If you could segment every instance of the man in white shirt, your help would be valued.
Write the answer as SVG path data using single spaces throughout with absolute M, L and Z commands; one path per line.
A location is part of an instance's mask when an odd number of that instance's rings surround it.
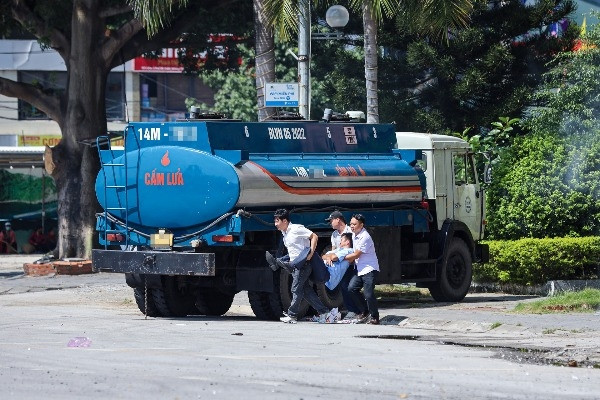
M 339 284 L 342 295 L 344 307 L 348 311 L 344 318 L 346 320 L 353 320 L 361 313 L 360 308 L 354 304 L 354 300 L 350 294 L 348 288 L 350 281 L 356 274 L 356 270 L 352 264 L 351 267 L 347 269 Z M 350 227 L 346 222 L 344 215 L 339 211 L 335 209 L 325 221 L 330 223 L 333 230 L 331 237 L 331 243 L 333 251 L 341 247 L 340 242 L 341 238 L 344 233 L 348 233 L 352 234 Z
M 314 233 L 302 225 L 290 223 L 288 210 L 283 209 L 277 209 L 274 215 L 274 221 L 275 227 L 283 234 L 283 241 L 288 251 L 289 259 L 289 265 L 294 267 L 290 268 L 293 280 L 291 289 L 292 295 L 292 300 L 286 315 L 279 319 L 283 322 L 288 323 L 296 323 L 301 302 L 305 298 L 310 305 L 319 313 L 318 322 L 325 323 L 330 310 L 323 304 L 309 282 L 309 277 L 312 271 L 312 265 L 308 262 L 313 257 L 317 244 L 318 236 Z M 272 255 L 267 253 L 267 260 L 273 269 L 275 265 Z M 308 254 L 305 258 L 306 262 L 298 262 L 299 257 L 303 260 L 308 248 Z M 281 260 L 276 260 L 276 265 L 281 265 Z
M 374 293 L 375 283 L 379 270 L 379 265 L 375 250 L 374 243 L 370 235 L 364 227 L 365 219 L 362 214 L 353 214 L 350 224 L 353 234 L 353 246 L 354 252 L 344 258 L 349 261 L 355 261 L 357 270 L 357 275 L 352 278 L 349 285 L 349 291 L 353 298 L 355 304 L 361 308 L 361 314 L 358 318 L 359 323 L 379 324 L 379 316 L 377 300 Z M 362 287 L 368 308 L 368 313 L 365 312 L 360 291 Z

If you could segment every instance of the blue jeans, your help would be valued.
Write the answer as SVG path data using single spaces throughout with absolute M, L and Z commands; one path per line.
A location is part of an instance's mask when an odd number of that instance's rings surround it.
M 294 269 L 292 273 L 293 280 L 291 288 L 292 296 L 292 300 L 288 310 L 288 314 L 290 317 L 297 318 L 298 316 L 300 305 L 303 299 L 306 298 L 307 302 L 320 314 L 329 312 L 329 310 L 321 301 L 309 282 L 309 277 L 313 269 L 308 261 L 300 268 Z
M 363 298 L 360 293 L 361 288 L 363 289 L 364 299 L 366 299 L 368 310 L 372 318 L 379 319 L 378 304 L 374 292 L 375 282 L 379 271 L 373 271 L 361 276 L 355 275 L 351 280 L 348 287 L 350 293 L 353 299 L 355 304 L 361 308 L 360 313 L 364 313 L 365 309 L 364 310 Z
M 352 277 L 356 276 L 356 270 L 352 264 L 351 264 L 347 270 L 339 284 L 342 295 L 343 301 L 344 306 L 348 312 L 352 312 L 357 314 L 361 314 L 361 308 L 355 304 L 354 300 L 352 296 L 349 291 L 349 284 L 352 278 Z M 364 303 L 364 301 L 361 302 Z

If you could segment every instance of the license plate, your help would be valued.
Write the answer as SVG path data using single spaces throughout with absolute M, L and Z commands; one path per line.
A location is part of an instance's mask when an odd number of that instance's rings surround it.
M 151 247 L 159 249 L 171 248 L 173 244 L 173 233 L 163 232 L 164 233 L 159 232 L 159 233 L 150 235 L 150 241 Z

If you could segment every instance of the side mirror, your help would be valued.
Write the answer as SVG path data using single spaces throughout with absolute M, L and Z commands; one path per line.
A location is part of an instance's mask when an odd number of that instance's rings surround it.
M 484 179 L 484 183 L 489 184 L 492 182 L 492 165 L 490 164 L 486 164 L 484 171 L 483 177 Z

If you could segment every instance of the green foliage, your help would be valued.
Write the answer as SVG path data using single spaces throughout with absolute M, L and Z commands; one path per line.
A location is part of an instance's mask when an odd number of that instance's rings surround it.
M 44 176 L 44 183 L 41 178 L 30 175 L 18 173 L 13 173 L 0 169 L 0 202 L 41 202 L 43 197 L 42 189 L 45 188 L 45 196 L 56 192 L 54 181 L 51 177 Z
M 254 56 L 254 49 L 245 44 L 238 44 L 236 52 L 240 54 L 241 64 L 233 70 L 213 69 L 201 69 L 199 75 L 203 82 L 215 90 L 215 102 L 212 106 L 205 103 L 198 104 L 195 99 L 186 99 L 186 106 L 196 105 L 204 110 L 224 113 L 230 118 L 240 119 L 246 121 L 257 121 L 257 96 L 255 79 Z M 311 112 L 314 118 L 320 117 L 325 107 L 330 105 L 330 99 L 326 94 L 330 88 L 327 84 L 330 78 L 320 79 L 323 75 L 329 74 L 329 69 L 325 67 L 314 69 L 311 91 Z M 276 42 L 275 50 L 276 64 L 276 77 L 278 82 L 293 82 L 297 80 L 297 65 L 294 59 L 286 54 L 287 46 L 280 42 Z
M 498 117 L 499 121 L 492 122 L 493 129 L 490 130 L 483 134 L 469 135 L 471 129 L 467 128 L 462 132 L 454 135 L 468 141 L 474 152 L 486 152 L 493 164 L 496 160 L 501 150 L 509 146 L 519 131 L 514 129 L 519 125 L 520 118 Z
M 173 16 L 173 8 L 185 8 L 189 0 L 181 0 L 177 1 L 169 0 L 127 0 L 127 3 L 133 8 L 136 18 L 143 22 L 149 36 L 153 36 L 158 33 L 161 29 L 169 25 Z
M 186 106 L 197 105 L 204 110 L 225 113 L 228 118 L 241 119 L 245 121 L 257 121 L 257 102 L 255 84 L 254 69 L 248 64 L 253 58 L 254 51 L 243 45 L 238 45 L 240 53 L 242 54 L 242 63 L 237 71 L 223 71 L 219 69 L 207 70 L 201 70 L 200 77 L 204 83 L 215 90 L 214 100 L 215 101 L 213 106 L 203 103 L 199 104 L 193 99 L 186 99 Z
M 546 65 L 558 51 L 569 47 L 578 32 L 576 25 L 569 28 L 565 35 L 558 38 L 551 35 L 550 30 L 540 28 L 550 22 L 559 21 L 573 10 L 573 1 L 541 1 L 527 7 L 517 0 L 492 3 L 486 2 L 476 2 L 470 24 L 467 28 L 454 31 L 448 43 L 441 44 L 412 37 L 406 26 L 409 22 L 398 19 L 397 30 L 401 35 L 382 35 L 382 44 L 406 51 L 394 55 L 398 62 L 406 64 L 405 72 L 409 76 L 399 85 L 389 85 L 382 79 L 379 86 L 403 98 L 402 105 L 392 115 L 382 114 L 382 120 L 395 120 L 401 130 L 427 131 L 441 133 L 460 131 L 470 127 L 470 134 L 479 134 L 500 116 L 509 115 L 519 115 L 530 103 L 530 95 L 539 83 L 543 72 L 547 70 Z
M 546 237 L 595 235 L 600 233 L 600 205 L 598 201 L 600 193 L 598 170 L 600 166 L 600 135 L 595 135 L 589 138 L 587 147 L 575 146 L 563 138 L 535 133 L 528 136 L 518 138 L 511 148 L 501 153 L 500 162 L 494 167 L 493 182 L 488 192 L 488 226 L 490 235 L 496 238 Z
M 541 314 L 546 313 L 585 312 L 590 313 L 596 311 L 600 306 L 600 290 L 589 288 L 581 291 L 563 293 L 563 294 L 552 296 L 543 300 L 527 303 L 519 303 L 513 311 L 517 313 L 537 313 Z M 543 332 L 552 334 L 555 331 L 550 329 Z
M 555 66 L 546 76 L 547 80 L 543 89 L 536 96 L 541 106 L 530 110 L 522 125 L 531 132 L 526 136 L 517 138 L 511 147 L 500 152 L 500 162 L 495 166 L 492 185 L 488 193 L 488 231 L 492 239 L 512 239 L 524 237 L 546 237 L 600 235 L 600 135 L 599 102 L 600 84 L 597 78 L 600 74 L 600 49 L 596 47 L 589 50 L 560 55 L 555 62 Z M 600 26 L 596 25 L 586 40 L 596 46 L 600 46 Z
M 596 275 L 600 256 L 600 237 L 543 239 L 522 239 L 514 241 L 489 241 L 491 259 L 489 263 L 476 265 L 473 272 L 474 280 L 478 282 L 512 283 L 525 285 L 542 284 L 550 280 L 600 278 Z

